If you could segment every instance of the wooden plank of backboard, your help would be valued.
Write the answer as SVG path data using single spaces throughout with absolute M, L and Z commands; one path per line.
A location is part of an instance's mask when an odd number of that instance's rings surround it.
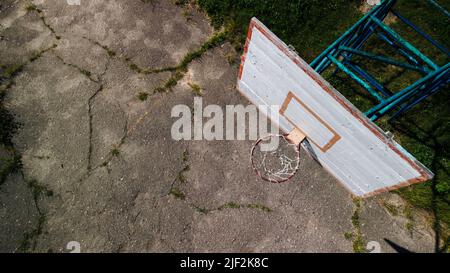
M 307 137 L 315 158 L 352 193 L 357 196 L 365 197 L 378 193 L 414 183 L 422 182 L 432 178 L 432 173 L 394 141 L 388 138 L 383 131 L 367 118 L 319 75 L 295 53 L 254 17 L 250 24 L 248 36 L 239 72 L 238 88 L 253 104 L 270 106 L 275 105 L 282 106 L 288 97 L 290 92 L 306 107 L 323 121 L 322 125 L 327 124 L 340 139 L 336 141 L 326 149 L 315 141 L 312 132 L 306 133 L 312 127 L 306 128 L 305 122 L 312 122 L 311 127 L 316 124 L 314 119 L 304 120 L 292 118 L 293 113 L 288 113 L 291 118 L 281 115 L 277 124 L 281 130 L 287 133 L 296 128 L 300 129 Z

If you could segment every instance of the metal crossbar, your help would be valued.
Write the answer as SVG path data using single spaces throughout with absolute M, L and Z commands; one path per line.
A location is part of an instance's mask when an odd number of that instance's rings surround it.
M 378 104 L 365 113 L 370 119 L 375 120 L 392 111 L 397 111 L 391 115 L 391 119 L 399 116 L 415 106 L 450 83 L 450 63 L 440 66 L 402 37 L 395 31 L 383 22 L 389 12 L 414 31 L 424 38 L 448 57 L 450 57 L 450 52 L 446 47 L 436 41 L 393 8 L 398 0 L 385 0 L 369 12 L 318 56 L 310 65 L 320 74 L 331 65 L 334 64 L 338 70 L 342 71 L 354 80 L 373 97 L 377 100 Z M 418 72 L 423 77 L 400 91 L 393 92 L 380 82 L 372 75 L 363 69 L 356 61 L 352 59 L 355 55 L 378 62 L 391 65 Z M 368 52 L 361 49 L 365 43 L 373 34 L 405 58 L 405 61 L 399 61 L 389 57 Z M 449 13 L 435 1 L 428 0 L 431 6 L 436 7 L 440 12 L 449 17 Z

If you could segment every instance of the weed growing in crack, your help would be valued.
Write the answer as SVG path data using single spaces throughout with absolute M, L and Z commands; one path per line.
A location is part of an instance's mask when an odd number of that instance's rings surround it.
M 115 157 L 118 157 L 120 154 L 120 150 L 117 148 L 115 148 L 111 150 L 111 155 Z
M 10 79 L 14 77 L 14 76 L 18 74 L 23 70 L 24 66 L 24 64 L 16 64 L 9 67 L 2 67 L 1 70 L 2 71 L 1 78 L 6 79 Z
M 26 9 L 26 11 L 30 12 L 35 11 L 39 13 L 40 13 L 43 11 L 37 7 L 37 6 L 33 4 L 28 4 L 30 5 L 27 5 L 25 9 Z
M 43 11 L 36 6 L 37 5 L 31 4 L 27 6 L 26 9 L 27 12 L 36 12 L 38 13 L 40 18 L 42 22 L 49 30 L 55 37 L 58 40 L 62 39 L 61 38 L 59 35 L 58 36 L 52 26 L 49 25 L 46 21 L 44 17 L 44 16 L 41 15 L 42 12 Z
M 343 235 L 347 237 L 353 239 L 353 249 L 355 253 L 362 253 L 366 252 L 364 241 L 362 237 L 360 218 L 359 214 L 360 212 L 361 204 L 361 200 L 356 198 L 353 200 L 354 206 L 354 211 L 352 215 L 351 220 L 353 226 L 353 230 L 351 238 L 350 236 L 350 232 L 349 232 Z
M 149 94 L 145 92 L 140 92 L 138 95 L 138 99 L 141 101 L 146 101 L 148 98 Z
M 211 49 L 225 42 L 229 34 L 227 28 L 225 30 L 217 33 L 210 38 L 198 49 L 192 52 L 187 53 L 183 58 L 178 66 L 174 67 L 170 67 L 162 69 L 151 70 L 147 73 L 154 73 L 159 72 L 170 71 L 175 72 L 163 85 L 154 89 L 154 93 L 158 93 L 170 91 L 173 87 L 177 85 L 179 80 L 183 78 L 188 69 L 188 65 L 193 61 L 199 58 L 210 49 Z
M 345 239 L 349 240 L 353 239 L 353 232 L 345 232 L 344 235 Z
M 187 162 L 189 159 L 189 151 L 187 150 L 185 150 L 182 155 L 182 160 L 183 162 Z
M 31 231 L 24 234 L 24 237 L 22 241 L 19 246 L 18 250 L 21 252 L 31 252 L 35 250 L 37 243 L 36 239 L 41 233 L 42 235 L 43 226 L 45 222 L 46 218 L 44 214 L 41 214 L 38 219 L 37 227 Z
M 243 208 L 256 209 L 261 210 L 265 212 L 273 212 L 271 211 L 273 210 L 268 207 L 261 204 L 241 204 L 234 202 L 229 202 L 217 208 L 217 210 L 230 209 L 238 209 Z
M 231 202 L 227 203 L 218 208 L 218 210 L 229 209 L 237 209 L 241 208 L 241 205 L 238 204 L 234 202 Z
M 177 178 L 180 183 L 185 183 L 187 182 L 187 178 L 185 177 L 184 173 L 190 170 L 190 166 L 188 165 L 186 165 L 179 173 Z
M 91 78 L 92 74 L 90 71 L 84 69 L 80 69 L 80 73 L 81 73 L 86 76 L 86 77 Z
M 32 192 L 34 202 L 38 211 L 39 216 L 38 221 L 36 228 L 31 231 L 24 234 L 24 237 L 18 249 L 19 251 L 24 252 L 30 252 L 35 250 L 37 242 L 37 237 L 42 234 L 43 228 L 46 218 L 45 214 L 40 211 L 38 204 L 38 199 L 43 195 L 47 197 L 51 197 L 54 195 L 53 191 L 48 189 L 47 187 L 40 184 L 38 182 L 35 178 L 32 180 L 28 181 L 28 185 Z
M 155 69 L 143 68 L 136 64 L 128 57 L 119 57 L 126 63 L 127 63 L 130 69 L 138 73 L 145 74 L 152 74 L 166 72 L 172 72 L 171 76 L 163 85 L 156 87 L 153 91 L 153 93 L 161 93 L 169 91 L 179 83 L 177 82 L 183 78 L 188 69 L 188 65 L 193 61 L 199 58 L 201 58 L 204 53 L 213 48 L 225 42 L 229 34 L 228 28 L 215 34 L 206 41 L 201 47 L 194 51 L 187 53 L 182 59 L 180 63 L 176 66 Z M 101 47 L 107 52 L 110 57 L 118 55 L 106 46 L 101 44 L 86 37 L 84 38 Z
M 90 38 L 83 36 L 83 38 L 100 47 L 107 52 L 108 56 L 110 57 L 114 57 L 118 54 L 107 46 L 101 44 L 98 42 L 90 39 Z M 129 61 L 128 57 L 126 60 Z
M 185 194 L 177 187 L 172 187 L 169 193 L 169 194 L 174 196 L 174 197 L 178 199 L 185 200 Z
M 143 71 L 144 70 L 140 68 L 137 64 L 131 63 L 130 62 L 129 67 L 130 69 L 138 73 L 142 73 Z
M 272 208 L 271 210 L 270 208 L 260 204 L 249 204 L 245 206 L 248 208 L 254 209 L 258 209 L 266 212 L 272 212 Z
M 53 191 L 48 189 L 47 187 L 40 184 L 39 185 L 38 181 L 35 179 L 28 181 L 28 186 L 31 188 L 33 196 L 35 200 L 38 200 L 39 197 L 43 195 L 48 197 L 52 197 L 54 195 Z
M 206 214 L 210 211 L 208 209 L 196 206 L 194 206 L 194 209 L 198 212 L 202 214 Z
M 197 84 L 189 82 L 188 84 L 191 88 L 192 92 L 197 96 L 203 96 L 202 88 Z

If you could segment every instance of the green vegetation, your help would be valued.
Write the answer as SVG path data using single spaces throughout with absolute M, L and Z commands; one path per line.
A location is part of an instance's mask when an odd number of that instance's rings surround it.
M 354 211 L 351 220 L 353 227 L 353 232 L 349 232 L 343 235 L 347 238 L 353 239 L 353 249 L 355 253 L 362 253 L 366 252 L 364 241 L 362 237 L 360 218 L 361 200 L 356 198 L 353 200 L 354 206 Z M 350 237 L 349 234 L 353 234 Z
M 408 230 L 412 237 L 412 233 L 414 228 L 414 218 L 412 210 L 410 206 L 406 206 L 403 212 L 408 221 L 407 220 L 406 226 L 405 226 L 407 230 Z
M 205 42 L 201 47 L 194 51 L 190 52 L 186 54 L 178 65 L 174 67 L 168 67 L 160 69 L 151 69 L 153 70 L 143 69 L 141 73 L 155 73 L 166 72 L 168 71 L 174 74 L 161 86 L 154 89 L 154 93 L 158 93 L 170 91 L 173 87 L 177 85 L 178 81 L 183 78 L 188 69 L 188 65 L 193 61 L 200 58 L 206 52 L 210 49 L 215 47 L 223 43 L 229 36 L 229 32 L 227 28 L 224 30 L 216 33 Z
M 118 157 L 120 154 L 120 150 L 117 148 L 113 148 L 111 151 L 111 155 L 115 157 Z
M 37 244 L 37 240 L 36 240 L 39 235 L 42 234 L 43 228 L 46 218 L 44 214 L 40 214 L 39 218 L 38 219 L 37 227 L 31 231 L 24 234 L 24 237 L 18 249 L 18 251 L 23 252 L 31 252 L 35 250 Z
M 257 209 L 267 212 L 272 212 L 272 208 L 271 210 L 270 208 L 260 204 L 249 204 L 245 206 L 248 208 Z
M 183 200 L 185 199 L 185 194 L 179 189 L 181 188 L 176 187 L 172 187 L 169 193 L 169 194 L 174 196 L 175 198 Z
M 32 189 L 33 196 L 36 201 L 37 201 L 40 196 L 44 195 L 48 197 L 52 197 L 54 193 L 52 192 L 54 191 L 50 190 L 46 187 L 38 183 L 38 181 L 34 179 L 35 180 L 31 180 L 28 182 L 28 186 Z
M 233 202 L 229 202 L 217 208 L 217 210 L 230 209 L 238 209 L 243 208 L 258 209 L 267 212 L 272 212 L 272 209 L 261 204 L 240 204 Z
M 382 203 L 383 205 L 388 211 L 392 216 L 398 216 L 399 214 L 398 210 L 396 206 L 387 202 L 384 202 Z
M 37 243 L 37 238 L 43 231 L 43 227 L 46 220 L 45 214 L 40 211 L 38 204 L 38 199 L 43 195 L 47 197 L 51 197 L 54 195 L 53 191 L 49 189 L 45 186 L 40 184 L 37 180 L 33 179 L 33 180 L 28 181 L 28 185 L 32 192 L 34 201 L 38 210 L 39 216 L 37 226 L 31 231 L 24 234 L 24 237 L 18 249 L 21 252 L 31 252 L 35 250 Z
M 281 1 L 259 0 L 198 0 L 198 4 L 209 14 L 215 27 L 227 26 L 237 49 L 242 49 L 245 39 L 249 21 L 254 15 L 282 39 L 289 44 L 293 45 L 301 57 L 310 62 L 331 43 L 362 16 L 360 9 L 361 1 L 335 0 L 326 1 L 308 0 Z M 376 123 L 385 130 L 394 133 L 396 140 L 436 174 L 435 178 L 431 181 L 404 188 L 397 192 L 414 206 L 428 210 L 435 215 L 436 228 L 441 221 L 450 226 L 450 108 L 447 104 L 450 100 L 450 91 L 447 87 L 405 114 L 395 122 L 389 122 L 386 116 Z M 418 0 L 399 0 L 395 9 L 446 47 L 450 49 L 450 29 L 444 16 L 424 1 Z M 419 75 L 414 72 L 370 61 L 363 61 L 362 66 L 390 89 L 396 92 L 418 79 Z M 356 83 L 340 72 L 333 76 L 334 67 L 322 73 L 324 77 L 363 112 L 373 106 L 374 102 Z M 448 62 L 448 58 L 398 20 L 388 20 L 391 27 L 433 60 L 439 65 Z M 377 39 L 370 39 L 366 44 L 364 50 L 382 55 L 388 55 L 400 60 L 393 50 Z M 450 11 L 450 2 L 439 1 Z
M 140 92 L 138 95 L 138 99 L 142 101 L 146 101 L 148 98 L 149 94 L 146 92 Z
M 187 181 L 187 179 L 185 175 L 184 174 L 184 173 L 189 171 L 191 166 L 187 165 L 178 173 L 178 178 L 177 176 L 178 181 L 182 183 L 186 183 Z
M 330 0 L 326 1 L 308 0 L 282 0 L 278 1 L 266 0 L 199 0 L 198 3 L 211 17 L 213 25 L 218 28 L 224 25 L 229 27 L 237 48 L 238 49 L 242 48 L 247 33 L 248 23 L 252 17 L 256 17 L 260 20 L 282 39 L 293 45 L 303 58 L 310 61 L 324 49 L 336 38 L 351 25 L 362 15 L 357 8 L 361 1 L 353 0 Z
M 41 11 L 43 10 L 40 10 L 37 6 L 33 4 L 29 4 L 26 8 L 26 11 L 31 12 L 31 11 L 35 11 L 39 13 L 43 12 Z
M 353 238 L 353 232 L 345 232 L 344 235 L 345 239 L 350 240 Z
M 230 202 L 228 203 L 227 203 L 218 208 L 218 210 L 229 209 L 238 209 L 242 206 L 234 202 Z
M 203 95 L 202 88 L 197 84 L 189 82 L 188 84 L 191 88 L 193 93 L 197 96 L 201 96 Z
M 198 212 L 202 214 L 206 214 L 210 211 L 208 209 L 196 206 L 194 206 L 194 209 Z
M 187 162 L 189 159 L 189 151 L 187 150 L 185 150 L 182 155 L 182 160 L 183 162 Z

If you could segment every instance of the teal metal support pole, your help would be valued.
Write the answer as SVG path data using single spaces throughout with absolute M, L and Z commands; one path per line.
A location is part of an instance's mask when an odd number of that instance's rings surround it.
M 378 6 L 369 12 L 355 24 L 349 29 L 341 36 L 335 41 L 324 51 L 317 57 L 311 62 L 310 66 L 314 69 L 316 69 L 316 67 L 320 62 L 321 64 L 325 58 L 326 60 L 326 56 L 329 55 L 330 51 L 336 48 L 343 40 L 347 38 L 347 36 L 352 34 L 356 28 L 367 21 L 370 16 L 371 16 L 378 11 L 381 6 Z
M 365 57 L 378 61 L 385 63 L 386 63 L 401 67 L 408 69 L 414 70 L 422 73 L 427 74 L 427 72 L 424 68 L 396 61 L 392 59 L 382 56 L 355 49 L 350 48 L 342 46 L 338 48 L 340 49 L 347 52 L 348 52 Z
M 334 57 L 330 55 L 328 57 L 330 60 L 332 62 L 341 70 L 355 80 L 361 85 L 377 99 L 378 101 L 383 102 L 384 100 L 378 93 L 371 88 L 369 84 L 368 84 L 360 78 L 350 70 L 343 64 Z
M 435 1 L 433 0 L 428 0 L 429 3 L 435 7 L 444 14 L 448 17 L 450 17 L 450 13 Z
M 431 67 L 435 70 L 439 70 L 439 67 L 426 56 L 423 54 L 416 48 L 408 42 L 405 40 L 393 30 L 389 27 L 376 18 L 372 16 L 369 18 L 373 21 L 386 32 L 403 46 L 415 55 L 420 58 Z
M 375 106 L 365 113 L 367 117 L 368 116 L 371 116 L 381 109 L 383 109 L 390 105 L 394 105 L 409 95 L 411 95 L 411 91 L 412 91 L 418 88 L 429 80 L 434 78 L 436 77 L 441 73 L 442 73 L 447 70 L 450 69 L 450 63 L 449 63 L 437 71 L 435 71 L 429 74 L 423 78 L 417 81 L 413 84 L 409 86 L 401 91 L 398 92 L 381 103 Z M 378 116 L 374 116 L 375 120 Z M 384 112 L 386 111 L 385 109 Z

